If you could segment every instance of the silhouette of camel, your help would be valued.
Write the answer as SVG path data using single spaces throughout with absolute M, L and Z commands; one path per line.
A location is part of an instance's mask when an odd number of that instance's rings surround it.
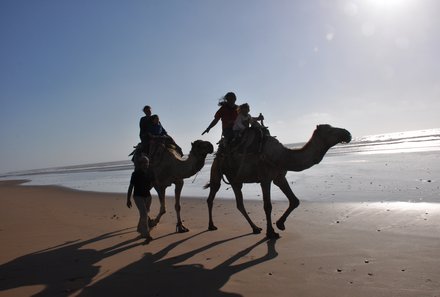
M 87 245 L 125 234 L 135 232 L 129 228 L 112 232 L 84 241 L 72 241 L 20 257 L 0 266 L 0 292 L 25 286 L 38 285 L 45 285 L 44 289 L 33 296 L 85 296 L 220 296 L 237 297 L 242 295 L 234 293 L 227 293 L 220 290 L 228 281 L 232 275 L 258 264 L 274 259 L 278 255 L 275 249 L 275 241 L 263 239 L 240 251 L 212 269 L 205 268 L 200 264 L 186 265 L 181 263 L 196 255 L 216 246 L 250 235 L 246 234 L 214 242 L 174 257 L 166 258 L 167 254 L 181 244 L 206 232 L 204 231 L 170 244 L 155 254 L 146 253 L 142 259 L 129 265 L 91 285 L 92 280 L 99 274 L 99 267 L 97 263 L 104 259 L 143 244 L 139 237 L 134 238 L 100 250 L 83 248 Z M 265 241 L 267 245 L 267 253 L 262 257 L 238 264 L 232 265 Z M 155 239 L 158 240 L 171 234 L 171 233 Z
M 182 243 L 208 231 L 204 231 L 179 241 L 171 244 L 155 254 L 146 253 L 142 259 L 116 272 L 102 280 L 84 289 L 78 296 L 105 296 L 110 292 L 115 296 L 204 296 L 240 297 L 240 294 L 224 292 L 220 290 L 234 274 L 274 258 L 278 255 L 275 249 L 275 240 L 262 239 L 245 249 L 240 251 L 222 263 L 211 269 L 206 268 L 200 264 L 180 264 L 190 258 L 211 248 L 251 234 L 243 235 L 217 241 L 196 249 L 171 258 L 164 258 L 168 253 Z M 268 250 L 264 256 L 240 264 L 232 265 L 238 260 L 244 257 L 255 248 L 266 241 Z
M 267 227 L 266 234 L 268 238 L 279 238 L 279 234 L 273 230 L 271 214 L 272 208 L 270 190 L 272 182 L 281 189 L 289 201 L 289 206 L 276 223 L 277 228 L 285 231 L 285 222 L 290 213 L 300 204 L 299 200 L 292 191 L 286 178 L 287 171 L 303 171 L 319 163 L 330 148 L 341 142 L 347 143 L 351 141 L 351 134 L 347 130 L 326 125 L 318 125 L 309 141 L 301 149 L 290 149 L 282 145 L 275 137 L 267 136 L 262 142 L 259 152 L 244 154 L 240 153 L 218 154 L 214 160 L 211 167 L 210 181 L 205 187 L 211 189 L 207 200 L 209 217 L 208 230 L 214 230 L 218 228 L 214 225 L 212 213 L 215 196 L 221 185 L 222 175 L 226 176 L 230 183 L 235 195 L 237 207 L 252 228 L 254 234 L 259 234 L 262 229 L 253 223 L 246 210 L 243 201 L 242 187 L 244 183 L 259 183 L 262 190 Z M 254 129 L 247 129 L 243 139 L 256 139 L 255 133 L 260 134 Z
M 184 179 L 194 175 L 204 166 L 207 155 L 213 152 L 213 145 L 207 141 L 197 140 L 191 143 L 191 149 L 187 158 L 183 159 L 176 150 L 168 148 L 162 145 L 157 145 L 155 150 L 151 159 L 150 169 L 154 176 L 154 187 L 158 195 L 160 203 L 160 210 L 156 217 L 150 221 L 150 226 L 153 227 L 157 225 L 162 217 L 166 212 L 165 197 L 166 189 L 173 184 L 175 185 L 175 208 L 177 219 L 176 228 L 176 232 L 183 233 L 189 231 L 185 226 L 183 226 L 180 212 L 181 208 L 180 202 L 182 189 L 184 184 Z M 136 167 L 138 165 L 139 156 L 142 154 L 140 146 L 132 153 L 134 154 L 133 161 Z

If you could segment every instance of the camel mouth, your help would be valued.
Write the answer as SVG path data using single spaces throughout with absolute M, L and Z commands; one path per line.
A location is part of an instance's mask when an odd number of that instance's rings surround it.
M 208 154 L 212 154 L 214 151 L 214 147 L 209 141 L 208 143 L 208 149 L 207 150 Z
M 351 133 L 347 131 L 346 130 L 343 136 L 342 135 L 342 139 L 341 143 L 350 143 L 352 139 Z
M 192 143 L 192 151 L 193 149 L 195 150 L 202 154 L 212 154 L 214 151 L 214 146 L 210 143 L 211 142 L 198 140 Z

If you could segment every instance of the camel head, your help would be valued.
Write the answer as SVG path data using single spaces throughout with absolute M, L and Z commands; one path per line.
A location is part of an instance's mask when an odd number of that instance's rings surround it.
M 209 154 L 213 153 L 214 149 L 213 145 L 209 142 L 207 141 L 197 140 L 193 142 L 192 141 L 191 147 L 192 145 L 191 149 L 190 154 L 199 155 L 205 158 L 207 154 Z
M 320 126 L 319 124 L 313 134 L 313 137 L 317 137 L 319 138 L 323 141 L 330 147 L 331 147 L 339 143 L 349 143 L 351 140 L 351 136 L 350 132 L 345 129 L 341 128 L 332 127 L 331 125 L 325 124 L 321 124 Z

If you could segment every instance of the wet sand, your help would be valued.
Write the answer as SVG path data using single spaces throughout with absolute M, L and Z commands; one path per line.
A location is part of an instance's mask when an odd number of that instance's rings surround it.
M 167 212 L 152 233 L 154 241 L 147 245 L 138 236 L 135 228 L 138 217 L 137 210 L 125 208 L 125 195 L 74 191 L 59 187 L 41 186 L 21 186 L 15 181 L 0 182 L 0 231 L 1 241 L 0 266 L 0 296 L 274 296 L 440 296 L 440 205 L 427 203 L 357 203 L 303 202 L 287 220 L 285 231 L 280 231 L 281 239 L 266 241 L 264 233 L 255 235 L 235 206 L 235 201 L 216 199 L 214 209 L 214 219 L 219 230 L 207 232 L 208 215 L 205 199 L 193 198 L 182 198 L 182 216 L 186 227 L 190 229 L 188 233 L 176 234 L 173 197 L 167 198 Z M 262 201 L 246 201 L 247 209 L 255 223 L 266 230 Z M 276 201 L 273 208 L 274 221 L 281 215 L 288 204 Z M 157 214 L 158 202 L 154 197 L 152 213 Z

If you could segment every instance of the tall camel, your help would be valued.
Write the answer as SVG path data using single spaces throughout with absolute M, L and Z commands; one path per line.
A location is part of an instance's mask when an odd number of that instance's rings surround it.
M 292 191 L 286 178 L 287 171 L 302 171 L 311 167 L 321 161 L 328 150 L 335 145 L 342 142 L 347 143 L 351 141 L 351 135 L 347 130 L 326 125 L 318 125 L 310 140 L 301 149 L 290 149 L 284 146 L 275 137 L 267 136 L 260 143 L 260 150 L 255 153 L 244 153 L 234 152 L 227 154 L 219 154 L 214 160 L 211 169 L 210 183 L 205 187 L 211 189 L 207 200 L 209 213 L 209 231 L 218 229 L 213 222 L 212 211 L 214 198 L 221 185 L 222 175 L 226 176 L 235 194 L 237 208 L 244 216 L 256 234 L 260 233 L 262 229 L 255 225 L 247 213 L 243 201 L 242 187 L 243 183 L 259 183 L 263 194 L 264 208 L 267 224 L 267 238 L 279 238 L 279 234 L 273 230 L 271 215 L 272 207 L 270 194 L 271 182 L 279 187 L 289 200 L 289 206 L 276 223 L 278 229 L 285 230 L 285 222 L 289 214 L 301 203 Z M 249 139 L 254 138 L 258 131 L 249 128 L 243 137 Z
M 152 157 L 149 170 L 151 170 L 154 176 L 154 180 L 153 185 L 158 195 L 160 202 L 160 210 L 155 219 L 149 222 L 151 227 L 154 227 L 159 222 L 161 217 L 166 212 L 165 197 L 166 188 L 174 184 L 175 186 L 175 209 L 177 216 L 176 232 L 182 233 L 190 231 L 185 227 L 183 226 L 180 214 L 181 207 L 180 204 L 181 193 L 184 183 L 184 179 L 192 176 L 198 172 L 204 165 L 207 154 L 213 153 L 213 145 L 207 141 L 197 140 L 192 143 L 192 147 L 190 151 L 189 156 L 185 159 L 181 158 L 179 154 L 174 150 L 161 145 L 157 146 Z M 141 152 L 136 152 L 133 159 L 136 167 L 137 161 L 136 155 Z

